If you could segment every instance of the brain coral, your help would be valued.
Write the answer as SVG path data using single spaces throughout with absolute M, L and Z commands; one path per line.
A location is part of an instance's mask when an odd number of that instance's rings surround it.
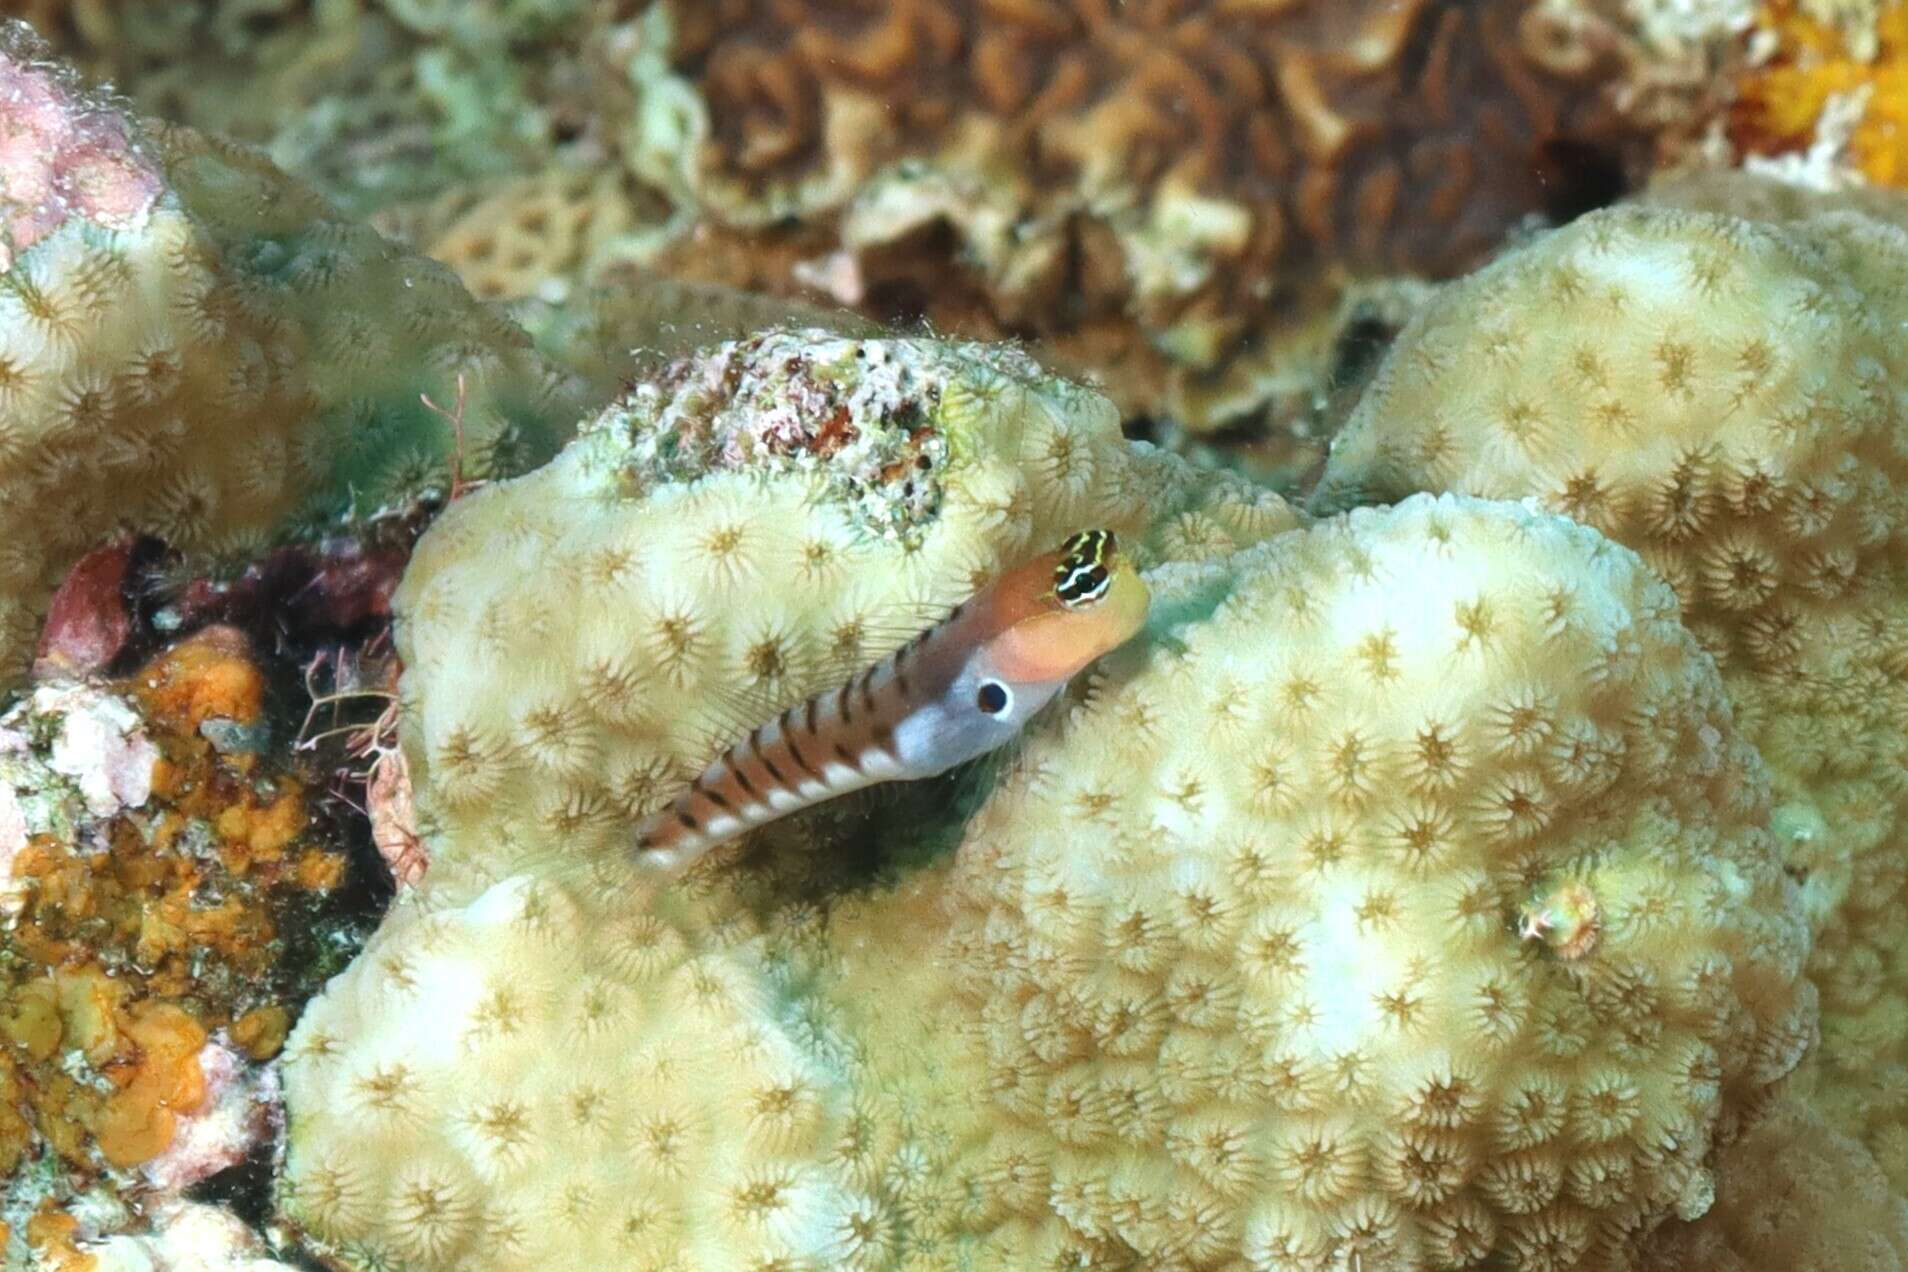
M 972 329 L 1037 334 L 1182 370 L 1170 402 L 1194 417 L 1241 410 L 1241 402 L 1201 381 L 1297 305 L 1331 307 L 1326 274 L 1461 271 L 1531 212 L 1572 212 L 1608 197 L 1651 151 L 1654 128 L 1678 112 L 1632 111 L 1685 60 L 1700 68 L 1726 44 L 1731 22 L 1673 43 L 1615 4 L 1479 3 L 1103 3 L 822 5 L 664 0 L 611 8 L 638 15 L 601 35 L 628 112 L 620 137 L 631 169 L 674 193 L 704 221 L 671 262 L 687 272 L 757 268 L 783 289 L 805 276 L 799 258 L 846 254 L 828 273 L 838 299 L 861 299 L 881 318 L 921 310 Z M 710 251 L 729 230 L 753 250 Z
M 545 470 L 459 501 L 422 541 L 401 595 L 405 737 L 434 866 L 358 961 L 307 1013 L 288 1048 L 287 1210 L 352 1265 L 417 1267 L 1289 1268 L 1473 1266 L 1501 1254 L 1534 1268 L 1589 1267 L 1668 1213 L 1700 1214 L 1710 1195 L 1704 1157 L 1753 1113 L 1812 1037 L 1805 926 L 1766 829 L 1767 779 L 1735 732 L 1712 665 L 1675 621 L 1673 597 L 1626 552 L 1561 519 L 1479 502 L 1427 500 L 1294 533 L 1290 515 L 1118 440 L 1111 407 L 997 350 L 813 335 L 767 336 L 692 357 L 612 410 Z M 1157 569 L 1154 629 L 1033 734 L 1011 768 L 775 826 L 661 894 L 555 860 L 601 854 L 700 761 L 731 689 L 787 701 L 821 686 L 832 663 L 869 657 L 1005 559 L 1085 522 L 1114 524 Z
M 469 472 L 512 472 L 553 452 L 580 409 L 575 383 L 539 360 L 522 334 L 472 301 L 442 267 L 394 248 L 369 230 L 338 220 L 319 199 L 254 155 L 181 130 L 150 131 L 43 60 L 46 52 L 20 23 L 0 25 L 0 499 L 0 684 L 19 669 L 50 585 L 92 542 L 123 525 L 158 534 L 184 550 L 243 549 L 279 530 L 367 519 L 441 489 L 455 429 L 419 399 L 454 402 L 460 376 L 468 389 L 462 440 Z
M 1908 233 L 1830 197 L 1744 200 L 1780 211 L 1780 224 L 1658 206 L 1597 212 L 1450 288 L 1403 336 L 1337 445 L 1320 492 L 1321 506 L 1427 489 L 1538 499 L 1635 548 L 1677 588 L 1686 620 L 1718 659 L 1745 731 L 1772 765 L 1776 822 L 1819 934 L 1811 970 L 1823 993 L 1822 1099 L 1840 1128 L 1861 1134 L 1900 1188 L 1908 1185 L 1908 971 L 1903 958 L 1908 692 L 1902 674 L 1908 639 L 1908 445 L 1900 386 L 1908 381 L 1897 332 L 1908 311 Z

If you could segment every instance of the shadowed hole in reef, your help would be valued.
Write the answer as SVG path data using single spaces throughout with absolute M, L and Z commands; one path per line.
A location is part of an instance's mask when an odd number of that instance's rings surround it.
M 1014 746 L 966 763 L 944 775 L 918 781 L 886 783 L 832 800 L 793 817 L 808 820 L 819 841 L 815 851 L 825 856 L 818 869 L 790 874 L 772 856 L 792 849 L 771 836 L 744 850 L 732 867 L 743 874 L 743 891 L 752 891 L 750 879 L 774 883 L 757 901 L 771 911 L 793 903 L 826 907 L 833 899 L 892 887 L 905 876 L 943 858 L 959 845 L 967 824 L 1010 765 Z
M 1533 168 L 1541 189 L 1545 214 L 1554 224 L 1564 224 L 1586 213 L 1612 204 L 1629 192 L 1632 183 L 1619 156 L 1606 147 L 1566 137 L 1553 137 L 1538 144 L 1533 155 Z
M 266 1141 L 260 1143 L 244 1160 L 194 1185 L 185 1192 L 186 1199 L 193 1202 L 217 1206 L 233 1214 L 255 1232 L 265 1233 L 274 1216 L 273 1202 L 275 1144 Z M 273 1250 L 273 1257 L 303 1272 L 325 1272 L 325 1265 L 309 1254 L 293 1246 L 289 1249 Z
M 1334 391 L 1363 386 L 1398 333 L 1400 325 L 1387 321 L 1375 312 L 1365 311 L 1358 313 L 1346 324 L 1334 342 L 1328 375 L 1328 388 Z

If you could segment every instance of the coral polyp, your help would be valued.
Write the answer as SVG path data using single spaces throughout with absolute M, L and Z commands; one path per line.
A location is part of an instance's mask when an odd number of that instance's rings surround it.
M 1908 1266 L 1908 866 L 1908 360 L 1908 202 L 1891 190 L 1901 15 L 1883 5 L 1566 0 L 803 4 L 802 0 L 376 0 L 347 4 L 4 0 L 129 95 L 91 85 L 20 24 L 0 29 L 0 1263 L 69 1271 L 324 1267 L 348 1272 L 1156 1270 L 1163 1272 L 1903 1272 Z

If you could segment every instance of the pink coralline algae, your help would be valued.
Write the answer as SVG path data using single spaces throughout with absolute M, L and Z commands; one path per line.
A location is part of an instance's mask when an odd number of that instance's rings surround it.
M 122 113 L 78 89 L 70 74 L 60 68 L 24 59 L 0 58 L 0 270 L 10 269 L 13 258 L 76 215 L 108 229 L 134 224 L 160 197 L 164 181 L 157 162 L 141 150 Z
M 278 1083 L 275 1071 L 246 1064 L 222 1033 L 203 1045 L 197 1057 L 204 1083 L 204 1097 L 197 1108 L 178 1117 L 172 1139 L 164 1151 L 141 1167 L 147 1179 L 162 1191 L 173 1194 L 240 1163 L 260 1143 L 276 1135 L 282 1112 L 278 1102 Z

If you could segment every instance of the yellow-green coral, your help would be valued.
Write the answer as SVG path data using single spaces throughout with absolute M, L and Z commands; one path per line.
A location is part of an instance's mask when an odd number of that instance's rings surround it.
M 361 958 L 305 1015 L 288 1049 L 287 1209 L 351 1264 L 417 1267 L 1217 1267 L 1465 1266 L 1499 1254 L 1534 1268 L 1589 1266 L 1670 1213 L 1700 1214 L 1710 1193 L 1705 1154 L 1753 1114 L 1811 1037 L 1813 996 L 1797 979 L 1806 931 L 1766 829 L 1766 780 L 1664 587 L 1595 533 L 1510 507 L 1430 501 L 1291 534 L 1290 515 L 1117 440 L 1110 407 L 1003 352 L 812 334 L 768 336 L 695 357 L 608 413 L 548 469 L 459 501 L 422 541 L 403 590 L 404 736 L 434 865 Z M 700 761 L 734 691 L 776 704 L 811 692 L 1031 545 L 1084 522 L 1115 525 L 1159 568 L 1151 641 L 1122 654 L 1034 735 L 1004 779 L 910 789 L 872 829 L 853 805 L 773 827 L 662 894 L 552 857 L 600 857 Z M 1520 930 L 1525 913 L 1567 883 L 1595 896 L 1597 939 L 1555 943 Z
M 338 220 L 320 200 L 258 156 L 179 130 L 148 131 L 50 65 L 23 26 L 0 28 L 0 214 L 0 684 L 12 678 L 29 650 L 40 604 L 64 569 L 99 538 L 124 525 L 156 533 L 182 549 L 237 552 L 287 528 L 365 521 L 444 489 L 445 457 L 459 444 L 469 474 L 517 471 L 551 453 L 570 427 L 579 401 L 574 383 L 540 361 L 521 333 L 474 303 L 440 266 L 397 250 L 367 229 Z M 450 409 L 461 377 L 467 392 L 460 426 L 429 409 L 421 392 Z
M 1700 1214 L 1709 1204 L 1708 1146 L 1730 1136 L 1811 1039 L 1814 995 L 1796 981 L 1807 938 L 1769 839 L 1762 766 L 1735 733 L 1714 669 L 1676 623 L 1673 597 L 1627 553 L 1561 519 L 1468 500 L 1416 500 L 1280 538 L 1234 559 L 1224 602 L 1072 721 L 1058 744 L 1036 748 L 970 825 L 948 882 L 956 916 L 944 950 L 984 1056 L 998 1170 L 1034 1185 L 1051 1214 L 1038 1248 L 1109 1267 L 1133 1250 L 1149 1266 L 1338 1268 L 1355 1250 L 1368 1268 L 1466 1267 L 1494 1256 L 1525 1270 L 1602 1266 L 1665 1213 Z M 1594 941 L 1531 928 L 1525 917 L 1566 883 L 1596 910 Z
M 608 846 L 676 780 L 694 775 L 713 739 L 750 711 L 766 713 L 885 652 L 997 571 L 1089 524 L 1116 529 L 1144 561 L 1218 554 L 1292 523 L 1284 504 L 1121 441 L 1106 399 L 1045 374 L 1013 349 L 791 332 L 768 334 L 685 357 L 600 414 L 577 445 L 523 487 L 480 492 L 453 505 L 420 543 L 399 598 L 406 669 L 404 739 L 425 825 L 448 831 L 444 854 L 502 865 L 514 840 L 534 845 L 559 832 L 580 851 Z M 526 577 L 603 604 L 549 604 Z M 628 507 L 624 517 L 574 517 L 577 499 Z
M 1771 765 L 1778 804 L 1773 819 L 1819 935 L 1810 970 L 1824 996 L 1821 1101 L 1838 1127 L 1862 1136 L 1899 1187 L 1908 1182 L 1908 974 L 1902 966 L 1908 693 L 1900 673 L 1908 636 L 1908 431 L 1898 387 L 1908 374 L 1898 334 L 1908 310 L 1908 234 L 1843 199 L 1792 192 L 1769 198 L 1738 182 L 1736 207 L 1774 209 L 1778 223 L 1657 206 L 1595 213 L 1448 290 L 1402 338 L 1337 445 L 1321 489 L 1324 503 L 1427 489 L 1538 499 L 1633 546 L 1677 588 L 1686 620 L 1718 659 L 1743 728 Z M 1700 184 L 1682 194 L 1714 203 Z

